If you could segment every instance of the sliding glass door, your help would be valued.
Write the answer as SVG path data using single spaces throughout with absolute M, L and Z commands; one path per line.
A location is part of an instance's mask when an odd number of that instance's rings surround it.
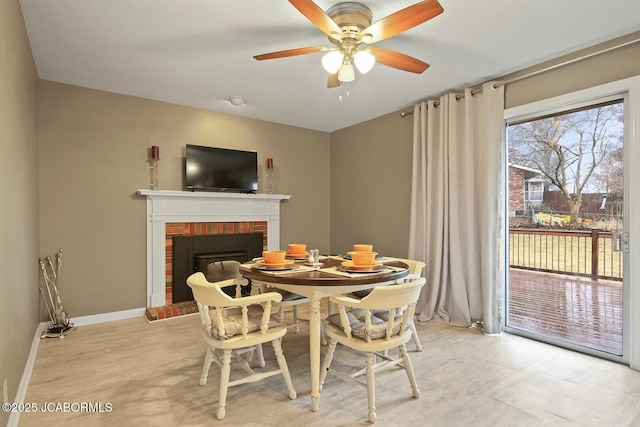
M 547 108 L 543 104 L 523 114 L 512 114 L 506 119 L 505 200 L 505 259 L 507 263 L 504 296 L 504 328 L 508 331 L 565 347 L 619 361 L 625 361 L 628 318 L 626 314 L 628 294 L 627 285 L 629 234 L 626 224 L 625 161 L 625 118 L 627 98 L 626 93 L 617 93 Z

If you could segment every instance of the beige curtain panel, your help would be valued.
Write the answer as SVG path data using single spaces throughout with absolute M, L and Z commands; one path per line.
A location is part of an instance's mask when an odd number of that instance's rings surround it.
M 412 199 L 409 250 L 409 258 L 424 261 L 427 284 L 423 289 L 416 310 L 419 321 L 428 321 L 438 316 L 454 326 L 469 326 L 476 322 L 482 322 L 486 334 L 500 334 L 499 287 L 501 282 L 499 247 L 501 166 L 504 99 L 504 86 L 493 82 L 483 84 L 482 92 L 467 89 L 462 93 L 452 93 L 414 106 L 414 113 Z

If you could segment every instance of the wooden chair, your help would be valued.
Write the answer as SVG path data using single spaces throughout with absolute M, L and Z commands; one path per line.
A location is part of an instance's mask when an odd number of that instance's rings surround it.
M 230 279 L 214 283 L 209 283 L 203 273 L 197 272 L 187 278 L 187 283 L 191 288 L 199 308 L 202 329 L 205 340 L 209 346 L 206 353 L 200 384 L 206 385 L 211 362 L 215 362 L 221 368 L 217 417 L 220 420 L 224 419 L 226 412 L 226 400 L 228 387 L 260 380 L 281 373 L 288 390 L 290 399 L 295 399 L 297 395 L 293 387 L 287 364 L 281 346 L 281 338 L 287 333 L 287 327 L 271 314 L 272 304 L 280 301 L 281 297 L 278 293 L 269 293 L 233 298 L 221 291 L 224 287 L 248 285 L 245 278 Z M 271 341 L 279 368 L 265 372 L 254 372 L 249 364 L 254 350 L 258 351 L 260 368 L 265 366 L 261 344 Z M 232 355 L 247 373 L 245 377 L 229 382 Z M 249 355 L 248 359 L 242 358 L 245 354 Z
M 415 260 L 403 259 L 396 259 L 399 261 L 406 263 L 409 267 L 409 273 L 404 279 L 405 282 L 414 279 L 422 277 L 422 272 L 425 266 L 425 263 L 420 261 Z M 423 351 L 423 348 L 416 330 L 415 323 L 412 316 L 409 326 L 412 331 L 412 339 L 417 351 L 419 352 Z M 357 298 L 361 298 L 367 295 L 371 292 L 370 288 L 369 290 L 359 291 L 349 295 Z
M 338 312 L 330 316 L 324 321 L 325 333 L 328 339 L 328 346 L 321 370 L 320 385 L 324 384 L 328 372 L 335 375 L 342 380 L 366 387 L 368 396 L 368 421 L 374 424 L 376 420 L 375 395 L 375 372 L 397 365 L 404 369 L 408 377 L 415 399 L 420 395 L 405 343 L 411 339 L 412 332 L 409 326 L 415 310 L 415 306 L 422 287 L 426 283 L 426 278 L 413 278 L 402 284 L 376 287 L 363 299 L 357 299 L 344 295 L 329 298 L 337 306 Z M 356 351 L 365 352 L 366 367 L 354 373 L 339 372 L 330 368 L 337 342 Z M 399 348 L 401 358 L 395 359 L 388 356 L 387 351 L 394 348 Z M 356 378 L 366 373 L 366 382 Z M 383 361 L 374 364 L 374 355 Z

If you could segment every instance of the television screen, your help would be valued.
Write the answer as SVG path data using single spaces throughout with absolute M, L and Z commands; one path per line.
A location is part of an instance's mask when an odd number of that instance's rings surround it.
M 258 190 L 257 152 L 191 145 L 186 145 L 185 187 L 190 190 L 211 190 L 245 192 L 253 192 Z

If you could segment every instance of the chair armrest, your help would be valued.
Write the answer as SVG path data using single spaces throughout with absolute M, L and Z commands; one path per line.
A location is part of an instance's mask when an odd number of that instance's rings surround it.
M 242 297 L 243 296 L 230 297 L 230 302 L 234 303 L 231 305 L 245 305 L 258 304 L 269 301 L 274 302 L 281 302 L 282 296 L 276 292 L 268 292 L 266 293 Z M 227 287 L 240 285 L 245 287 L 249 283 L 247 279 L 243 277 L 239 278 L 235 278 L 222 281 L 216 283 L 217 286 L 222 289 Z
M 259 304 L 267 302 L 280 302 L 282 299 L 282 295 L 276 292 L 267 292 L 267 293 L 248 296 L 237 298 L 233 298 L 234 305 L 246 305 Z

